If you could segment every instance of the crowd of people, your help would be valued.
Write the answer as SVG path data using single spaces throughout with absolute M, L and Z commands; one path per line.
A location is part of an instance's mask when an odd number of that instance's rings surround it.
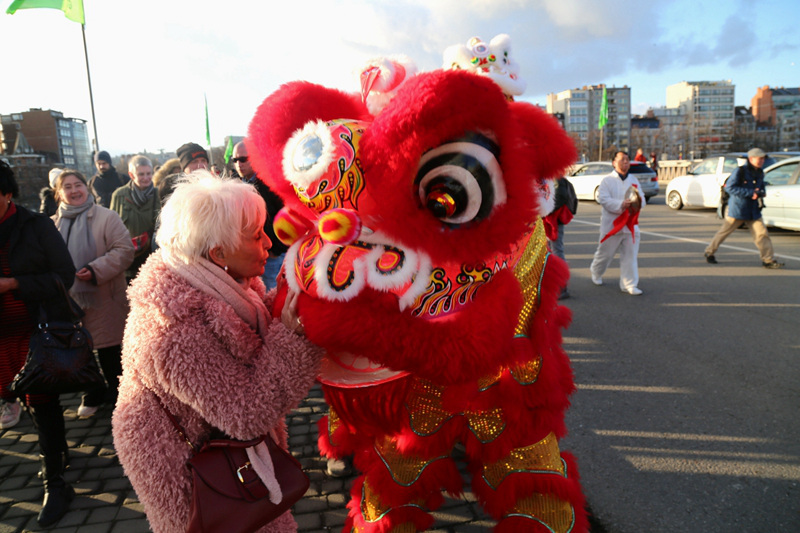
M 158 169 L 142 154 L 129 159 L 127 177 L 116 172 L 106 151 L 95 154 L 96 174 L 89 179 L 74 169 L 53 169 L 41 194 L 40 214 L 15 203 L 19 190 L 12 168 L 0 162 L 0 430 L 14 427 L 26 409 L 38 434 L 44 501 L 37 520 L 43 528 L 56 523 L 68 510 L 75 493 L 62 476 L 70 461 L 64 416 L 58 395 L 26 395 L 18 399 L 8 387 L 25 362 L 31 335 L 42 312 L 52 320 L 68 316 L 59 289 L 61 285 L 84 311 L 83 322 L 91 334 L 106 384 L 84 392 L 77 417 L 93 417 L 102 405 L 116 406 L 113 416 L 114 443 L 125 471 L 144 506 L 153 531 L 178 531 L 188 519 L 191 479 L 186 462 L 190 452 L 165 418 L 152 415 L 161 406 L 182 420 L 191 441 L 201 442 L 221 433 L 244 441 L 271 432 L 282 447 L 287 446 L 284 416 L 303 399 L 317 374 L 322 352 L 306 340 L 296 304 L 298 295 L 290 291 L 280 316 L 272 319 L 270 288 L 274 287 L 287 249 L 275 236 L 271 222 L 283 203 L 255 174 L 244 142 L 234 146 L 232 161 L 238 176 L 221 176 L 209 171 L 208 153 L 199 144 L 185 143 Z M 599 243 L 590 267 L 591 281 L 598 286 L 615 255 L 620 254 L 620 291 L 641 296 L 638 271 L 639 214 L 645 203 L 626 152 L 618 151 L 612 160 L 614 171 L 602 180 L 597 198 L 602 208 Z M 743 223 L 751 230 L 765 268 L 783 268 L 774 258 L 770 238 L 760 218 L 760 200 L 764 197 L 763 151 L 756 148 L 748 152 L 748 162 L 734 172 L 725 186 L 731 198 L 727 219 L 705 251 L 705 259 L 714 265 L 720 243 Z M 570 182 L 562 178 L 557 186 L 555 210 L 544 219 L 552 253 L 564 260 L 564 228 L 578 209 Z M 273 523 L 275 531 L 293 531 L 297 528 L 289 512 Z M 570 297 L 565 286 L 560 298 Z
M 9 386 L 25 363 L 32 334 L 43 311 L 48 320 L 70 320 L 69 305 L 79 305 L 106 383 L 83 392 L 78 418 L 94 417 L 102 405 L 116 406 L 113 425 L 121 463 L 141 499 L 154 531 L 176 531 L 187 519 L 190 478 L 185 462 L 173 452 L 186 446 L 176 435 L 172 448 L 159 450 L 141 443 L 166 434 L 151 415 L 155 395 L 181 418 L 194 439 L 207 440 L 212 430 L 246 440 L 271 431 L 280 445 L 287 447 L 283 416 L 306 395 L 317 373 L 321 352 L 305 340 L 296 307 L 296 295 L 292 294 L 279 319 L 273 319 L 267 291 L 275 285 L 286 248 L 273 237 L 272 218 L 283 204 L 254 174 L 243 142 L 236 146 L 234 163 L 239 176 L 210 173 L 208 153 L 199 144 L 186 143 L 156 173 L 152 161 L 141 154 L 129 159 L 126 176 L 114 169 L 110 155 L 102 150 L 95 155 L 96 174 L 89 179 L 75 169 L 53 169 L 41 194 L 40 214 L 14 202 L 20 192 L 12 167 L 0 162 L 0 429 L 13 428 L 27 410 L 38 435 L 45 498 L 37 520 L 42 527 L 52 526 L 67 512 L 76 493 L 62 476 L 70 461 L 64 414 L 57 394 L 16 396 Z M 297 529 L 289 513 L 275 522 L 283 532 Z M 174 467 L 170 478 L 152 465 L 160 461 Z

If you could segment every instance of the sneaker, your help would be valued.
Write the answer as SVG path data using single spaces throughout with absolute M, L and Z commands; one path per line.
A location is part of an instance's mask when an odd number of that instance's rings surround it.
M 2 401 L 0 399 L 1 404 L 0 405 L 0 429 L 8 429 L 17 425 L 21 417 L 22 407 L 19 401 L 10 402 Z
M 771 269 L 779 269 L 784 268 L 785 264 L 772 260 L 774 261 L 768 262 L 763 262 L 762 264 L 764 268 Z
M 326 471 L 329 476 L 339 478 L 348 476 L 352 473 L 352 469 L 347 459 L 343 459 L 329 458 L 327 461 Z
M 633 288 L 625 289 L 621 289 L 622 292 L 625 292 L 631 295 L 637 296 L 643 294 L 642 290 L 636 287 L 631 287 Z
M 602 278 L 593 276 L 592 274 L 591 278 L 592 282 L 596 285 L 599 286 L 603 285 L 603 281 Z
M 570 295 L 567 289 L 566 288 L 559 294 L 558 299 L 559 300 L 569 299 L 570 297 Z
M 716 264 L 718 263 L 714 255 L 713 254 L 705 253 L 705 257 L 707 262 L 711 264 Z
M 80 418 L 89 418 L 95 415 L 99 407 L 100 406 L 89 406 L 85 405 L 84 401 L 82 400 L 81 404 L 77 410 L 77 416 Z

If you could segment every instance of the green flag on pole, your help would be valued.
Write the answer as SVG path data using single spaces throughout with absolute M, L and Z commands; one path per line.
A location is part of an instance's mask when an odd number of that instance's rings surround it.
M 85 23 L 83 0 L 14 0 L 5 12 L 8 14 L 13 14 L 20 9 L 49 8 L 61 10 L 65 13 L 66 18 L 84 25 Z
M 228 164 L 233 152 L 233 146 L 232 139 L 229 135 L 228 139 L 226 149 L 224 156 L 224 160 L 226 165 Z
M 606 87 L 603 87 L 602 100 L 600 111 L 598 126 L 598 129 L 602 129 L 608 121 L 608 104 Z

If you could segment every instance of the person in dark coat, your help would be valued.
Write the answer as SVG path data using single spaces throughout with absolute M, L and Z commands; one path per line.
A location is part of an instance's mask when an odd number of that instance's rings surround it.
M 57 279 L 67 288 L 72 286 L 76 272 L 66 245 L 52 221 L 43 214 L 34 213 L 12 201 L 20 193 L 13 172 L 7 164 L 0 160 L 0 308 L 2 312 L 0 323 L 0 416 L 4 428 L 11 427 L 19 421 L 21 405 L 8 388 L 14 377 L 24 365 L 30 338 L 42 306 L 49 320 L 70 320 L 70 313 L 61 293 Z M 67 460 L 67 449 L 63 412 L 57 395 L 25 395 L 25 401 L 37 431 L 44 488 L 44 503 L 38 518 L 40 526 L 47 527 L 57 522 L 67 511 L 75 493 L 62 476 Z
M 254 185 L 265 202 L 267 209 L 267 217 L 264 227 L 265 232 L 272 242 L 272 246 L 269 251 L 269 256 L 262 279 L 268 290 L 275 287 L 277 283 L 277 277 L 283 264 L 288 247 L 277 238 L 273 226 L 273 219 L 284 205 L 282 201 L 256 174 L 250 163 L 247 148 L 244 142 L 239 142 L 234 147 L 232 161 L 238 174 L 244 182 Z
M 767 229 L 762 220 L 763 199 L 766 194 L 765 190 L 763 166 L 766 158 L 766 153 L 759 148 L 753 148 L 747 153 L 748 159 L 746 163 L 735 170 L 726 181 L 724 188 L 729 195 L 727 212 L 722 226 L 715 235 L 705 251 L 705 257 L 708 263 L 717 264 L 715 253 L 727 237 L 743 224 L 747 226 L 758 249 L 763 267 L 770 269 L 779 269 L 784 267 L 783 263 L 778 262 L 774 259 L 773 248 Z
M 49 180 L 49 186 L 41 189 L 39 194 L 40 200 L 40 205 L 39 212 L 49 216 L 53 216 L 57 210 L 59 203 L 55 196 L 54 190 L 55 186 L 55 182 L 58 177 L 64 170 L 56 167 L 50 170 L 48 178 Z
M 111 199 L 115 190 L 129 183 L 129 177 L 119 175 L 112 164 L 110 155 L 105 151 L 101 151 L 95 154 L 95 162 L 98 172 L 89 180 L 89 188 L 95 199 L 97 204 L 107 208 L 110 208 Z

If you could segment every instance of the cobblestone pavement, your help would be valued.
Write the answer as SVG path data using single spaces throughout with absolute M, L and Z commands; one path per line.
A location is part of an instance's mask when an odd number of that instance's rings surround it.
M 91 419 L 78 419 L 75 412 L 80 404 L 80 394 L 63 395 L 61 400 L 65 413 L 68 443 L 70 447 L 70 467 L 64 477 L 74 488 L 77 495 L 68 513 L 49 531 L 68 533 L 144 533 L 149 531 L 143 508 L 118 462 L 112 440 L 110 424 L 111 407 L 103 407 Z M 309 491 L 296 505 L 293 511 L 301 532 L 340 531 L 344 523 L 352 478 L 331 478 L 325 472 L 325 461 L 318 456 L 316 423 L 327 410 L 320 389 L 316 385 L 300 406 L 289 415 L 290 449 L 301 462 L 311 481 Z M 0 431 L 0 533 L 18 533 L 41 530 L 36 521 L 43 495 L 41 480 L 36 477 L 39 469 L 37 438 L 29 416 L 24 412 L 20 423 L 13 428 Z M 447 499 L 437 513 L 433 531 L 468 533 L 491 530 L 492 523 L 481 511 L 472 494 L 468 491 L 462 499 Z

